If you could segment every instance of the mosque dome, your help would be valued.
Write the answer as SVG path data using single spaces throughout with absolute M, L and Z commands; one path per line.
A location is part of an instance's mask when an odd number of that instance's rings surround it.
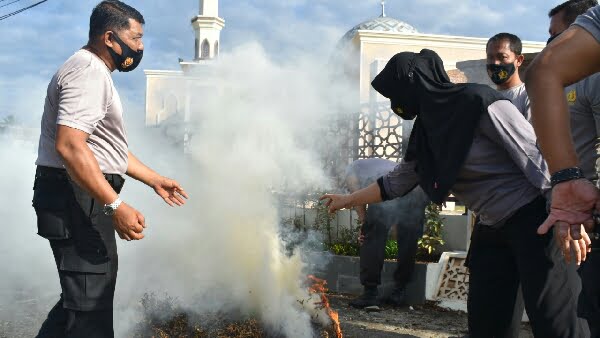
M 418 31 L 412 26 L 405 22 L 390 17 L 382 16 L 372 19 L 366 21 L 359 24 L 355 26 L 350 30 L 343 36 L 342 40 L 349 40 L 353 38 L 358 30 L 366 30 L 383 32 L 400 33 L 418 33 Z
M 363 30 L 384 32 L 397 33 L 418 33 L 418 31 L 412 26 L 405 22 L 386 16 L 385 5 L 385 1 L 381 1 L 381 14 L 380 16 L 363 22 L 355 26 L 342 37 L 341 41 L 347 41 L 353 39 L 358 30 Z

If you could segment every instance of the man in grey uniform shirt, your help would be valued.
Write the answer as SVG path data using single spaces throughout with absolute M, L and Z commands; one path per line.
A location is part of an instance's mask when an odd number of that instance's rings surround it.
M 600 210 L 600 191 L 585 176 L 582 170 L 578 167 L 579 162 L 571 136 L 569 125 L 570 116 L 566 98 L 564 94 L 564 88 L 600 71 L 600 6 L 595 6 L 576 19 L 574 24 L 553 40 L 534 60 L 527 70 L 526 84 L 531 103 L 532 120 L 542 152 L 548 164 L 553 180 L 551 211 L 548 218 L 539 228 L 539 233 L 544 234 L 553 227 L 557 228 L 558 235 L 565 239 L 572 237 L 581 238 L 581 223 L 591 232 L 595 227 L 593 214 Z
M 530 121 L 530 104 L 525 85 L 521 80 L 519 71 L 525 58 L 522 54 L 522 41 L 518 36 L 508 33 L 498 33 L 489 39 L 486 45 L 487 74 L 496 85 L 496 89 L 512 102 L 528 121 Z M 515 304 L 511 326 L 506 331 L 504 337 L 518 337 L 520 332 L 522 318 L 525 308 L 521 287 L 519 286 Z
M 587 179 L 596 182 L 598 178 L 596 163 L 598 156 L 597 147 L 600 134 L 600 73 L 597 73 L 565 88 L 565 94 L 570 114 L 571 132 L 575 148 L 579 161 L 579 166 Z M 579 314 L 588 320 L 592 337 L 600 337 L 600 242 L 592 238 L 592 249 L 578 271 L 582 281 L 582 291 L 580 295 L 578 306 Z M 571 25 L 577 17 L 598 4 L 597 0 L 569 0 L 555 7 L 549 12 L 550 22 L 549 32 L 550 36 L 549 43 Z
M 38 234 L 49 240 L 57 267 L 61 288 L 61 296 L 39 331 L 38 337 L 113 337 L 113 301 L 118 265 L 115 231 L 124 240 L 138 240 L 144 237 L 145 220 L 142 214 L 121 200 L 118 195 L 124 183 L 123 173 L 148 185 L 170 205 L 182 205 L 187 195 L 176 181 L 161 176 L 143 164 L 129 151 L 123 123 L 123 109 L 120 98 L 111 78 L 111 72 L 117 69 L 124 72 L 134 70 L 143 56 L 143 16 L 135 9 L 118 0 L 101 1 L 94 9 L 90 18 L 89 42 L 68 59 L 58 70 L 48 86 L 42 119 L 34 189 L 33 206 L 37 214 Z
M 564 91 L 570 115 L 570 121 L 572 137 L 581 168 L 586 178 L 594 182 L 598 179 L 598 175 L 595 166 L 598 155 L 596 148 L 600 134 L 600 73 L 596 73 L 576 83 L 566 87 Z M 553 8 L 549 13 L 550 20 L 549 35 L 550 33 L 549 43 L 557 37 L 573 23 L 577 17 L 598 4 L 597 0 L 570 0 Z
M 496 89 L 507 97 L 525 117 L 529 122 L 530 118 L 530 107 L 529 100 L 524 84 L 521 80 L 519 73 L 519 69 L 523 63 L 524 57 L 522 54 L 522 43 L 520 38 L 514 34 L 506 33 L 499 33 L 489 39 L 486 46 L 487 64 L 487 71 L 490 78 L 496 85 Z

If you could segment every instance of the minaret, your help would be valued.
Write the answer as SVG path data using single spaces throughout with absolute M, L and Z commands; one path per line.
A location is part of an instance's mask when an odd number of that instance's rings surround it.
M 195 60 L 202 60 L 211 59 L 217 57 L 219 53 L 220 33 L 225 24 L 225 20 L 218 16 L 218 0 L 199 0 L 200 10 L 199 15 L 193 18 L 191 22 L 195 32 Z
M 381 3 L 382 8 L 382 12 L 380 16 L 381 17 L 386 17 L 385 8 L 385 0 L 382 0 Z

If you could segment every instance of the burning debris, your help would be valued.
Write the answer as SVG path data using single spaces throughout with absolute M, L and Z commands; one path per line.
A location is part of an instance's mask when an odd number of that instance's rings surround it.
M 318 304 L 318 308 L 325 310 L 326 313 L 331 321 L 331 328 L 334 333 L 336 338 L 344 338 L 340 326 L 338 313 L 331 308 L 326 294 L 328 290 L 326 287 L 326 281 L 315 277 L 314 275 L 308 275 L 308 279 L 313 283 L 309 288 L 309 292 L 312 294 L 318 294 L 322 300 Z
M 141 301 L 143 309 L 143 319 L 137 326 L 132 335 L 135 338 L 290 338 L 279 333 L 275 333 L 257 320 L 253 318 L 242 318 L 243 315 L 230 313 L 194 314 L 179 307 L 175 298 L 167 296 L 161 301 L 153 294 L 145 294 Z M 321 300 L 318 306 L 323 309 L 328 309 L 327 314 L 331 316 L 331 325 L 324 328 L 315 321 L 312 327 L 314 337 L 327 338 L 343 338 L 337 318 L 337 313 L 329 307 L 329 303 L 325 295 L 325 282 L 310 275 L 310 280 L 314 283 L 309 289 L 311 294 L 318 294 Z

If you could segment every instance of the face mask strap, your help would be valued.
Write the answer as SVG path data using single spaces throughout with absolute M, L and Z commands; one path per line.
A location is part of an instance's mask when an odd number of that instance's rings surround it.
M 111 31 L 112 36 L 115 41 L 120 45 L 123 54 L 127 48 L 128 49 L 135 53 L 139 53 L 139 51 L 135 50 L 130 47 L 120 38 L 118 36 L 115 32 Z
M 111 31 L 111 36 L 113 41 L 117 42 L 123 51 L 123 47 L 124 43 L 118 36 L 114 31 Z

